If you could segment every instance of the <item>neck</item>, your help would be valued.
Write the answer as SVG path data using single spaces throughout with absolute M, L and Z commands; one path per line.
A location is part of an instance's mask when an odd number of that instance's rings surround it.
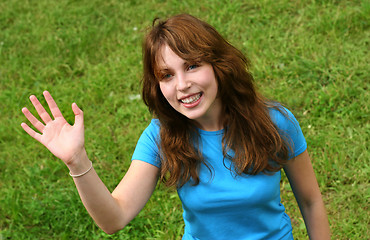
M 195 125 L 200 129 L 204 130 L 205 131 L 215 131 L 222 130 L 223 128 L 223 123 L 222 125 L 221 121 L 217 122 L 210 122 L 204 121 L 200 122 L 198 121 L 194 121 Z

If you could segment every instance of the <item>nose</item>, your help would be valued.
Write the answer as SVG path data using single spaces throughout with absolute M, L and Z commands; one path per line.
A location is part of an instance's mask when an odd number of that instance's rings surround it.
M 185 74 L 178 74 L 176 77 L 176 90 L 181 91 L 183 91 L 189 88 L 190 88 L 191 84 L 191 82 L 186 78 Z

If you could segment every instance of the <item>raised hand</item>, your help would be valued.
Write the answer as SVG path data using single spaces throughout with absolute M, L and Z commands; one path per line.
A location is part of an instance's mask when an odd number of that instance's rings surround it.
M 43 122 L 40 121 L 34 116 L 30 112 L 27 108 L 23 108 L 22 111 L 26 117 L 30 122 L 40 133 L 36 132 L 25 123 L 20 124 L 24 130 L 32 137 L 41 143 L 53 153 L 57 157 L 61 159 L 67 165 L 74 164 L 81 155 L 85 154 L 84 141 L 84 133 L 83 112 L 74 102 L 72 105 L 72 109 L 75 115 L 75 122 L 73 126 L 68 123 L 63 116 L 54 100 L 48 91 L 44 91 L 43 94 L 54 118 L 54 121 L 34 95 L 29 97 L 39 116 Z

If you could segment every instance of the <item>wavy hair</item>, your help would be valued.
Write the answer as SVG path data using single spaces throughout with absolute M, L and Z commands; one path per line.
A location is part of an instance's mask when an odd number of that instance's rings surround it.
M 143 61 L 144 69 L 142 94 L 144 102 L 150 110 L 160 121 L 160 140 L 158 144 L 161 154 L 161 179 L 166 185 L 180 187 L 191 179 L 195 185 L 200 182 L 198 170 L 201 162 L 211 170 L 203 158 L 198 143 L 198 132 L 192 121 L 172 108 L 163 95 L 159 86 L 158 69 L 157 65 L 161 49 L 164 45 L 168 45 L 174 53 L 183 59 L 192 62 L 205 62 L 212 65 L 218 85 L 218 96 L 221 100 L 224 132 L 222 142 L 224 159 L 230 159 L 233 163 L 233 170 L 237 174 L 245 173 L 254 175 L 261 172 L 268 173 L 280 170 L 288 158 L 288 141 L 281 136 L 272 121 L 269 114 L 269 108 L 275 108 L 281 112 L 280 105 L 268 100 L 258 93 L 254 85 L 253 77 L 249 70 L 250 62 L 241 52 L 229 43 L 210 25 L 188 14 L 181 14 L 162 21 L 155 19 L 151 29 L 144 39 L 143 48 Z M 230 149 L 234 152 L 233 156 L 229 156 Z

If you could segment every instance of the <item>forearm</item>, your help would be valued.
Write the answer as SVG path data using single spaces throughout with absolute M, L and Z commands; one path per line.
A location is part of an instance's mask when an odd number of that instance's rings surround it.
M 320 199 L 312 203 L 305 206 L 300 206 L 301 210 L 305 223 L 309 237 L 311 240 L 315 240 L 319 239 L 321 240 L 330 239 L 330 229 L 324 205 L 322 200 Z
M 123 210 L 115 199 L 114 199 L 109 191 L 101 180 L 98 176 L 93 167 L 89 172 L 84 175 L 79 177 L 73 178 L 81 199 L 85 207 L 98 226 L 104 231 L 109 234 L 111 234 L 123 228 L 127 223 Z M 71 174 L 76 174 L 81 173 L 89 167 L 91 166 L 86 154 L 84 154 L 79 162 L 78 166 L 67 166 L 71 169 Z

